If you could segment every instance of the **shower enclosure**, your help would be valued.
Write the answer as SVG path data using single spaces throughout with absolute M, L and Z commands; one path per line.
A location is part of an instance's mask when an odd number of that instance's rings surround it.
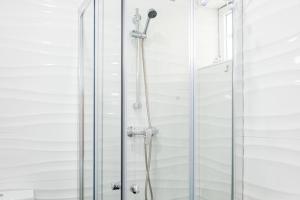
M 300 199 L 299 131 L 300 127 L 300 51 L 299 0 L 70 0 L 0 0 L 0 200 L 193 200 L 289 200 Z
M 242 192 L 243 144 L 243 103 L 242 39 L 242 1 L 218 0 L 118 0 L 60 0 L 49 1 L 31 0 L 21 1 L 3 0 L 0 4 L 0 12 L 12 23 L 0 22 L 1 36 L 5 38 L 1 50 L 1 71 L 4 88 L 0 88 L 6 96 L 0 99 L 1 116 L 5 123 L 0 126 L 0 155 L 0 200 L 36 199 L 125 200 L 205 200 L 226 200 L 241 199 Z
M 237 148 L 235 156 L 233 149 L 240 137 L 233 138 L 233 134 L 241 134 L 242 121 L 238 116 L 242 114 L 241 85 L 242 71 L 238 70 L 241 56 L 238 52 L 241 48 L 240 37 L 241 31 L 239 27 L 242 3 L 222 0 L 200 1 L 161 0 L 148 2 L 133 0 L 115 2 L 105 1 L 87 1 L 81 12 L 80 34 L 81 38 L 80 71 L 79 75 L 81 84 L 81 115 L 80 150 L 81 154 L 80 169 L 81 197 L 95 199 L 190 199 L 229 200 L 241 194 L 238 183 L 242 176 L 239 171 L 234 171 L 234 165 L 242 167 L 238 154 L 242 151 Z

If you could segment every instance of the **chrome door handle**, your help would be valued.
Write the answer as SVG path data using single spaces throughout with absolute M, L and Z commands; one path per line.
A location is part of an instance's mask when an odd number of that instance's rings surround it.
M 121 188 L 121 184 L 119 183 L 113 183 L 112 182 L 111 187 L 113 191 L 118 190 L 122 189 Z

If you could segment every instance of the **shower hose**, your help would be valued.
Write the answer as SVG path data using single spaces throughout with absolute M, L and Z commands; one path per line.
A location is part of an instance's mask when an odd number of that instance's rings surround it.
M 150 195 L 150 199 L 153 200 L 153 192 L 151 183 L 150 172 L 151 161 L 152 147 L 152 138 L 153 136 L 151 132 L 150 135 L 145 135 L 144 140 L 144 153 L 146 170 L 145 187 L 144 196 L 145 194 L 145 200 L 148 200 L 148 187 L 149 189 Z M 145 97 L 146 109 L 147 113 L 148 129 L 152 131 L 152 126 L 150 113 L 149 98 L 148 82 L 147 77 L 147 72 L 145 59 L 144 50 L 144 39 L 141 39 L 141 49 L 142 63 L 143 69 L 144 83 Z

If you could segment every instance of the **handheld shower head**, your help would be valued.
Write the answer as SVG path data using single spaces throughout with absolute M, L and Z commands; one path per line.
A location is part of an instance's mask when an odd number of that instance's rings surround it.
M 157 15 L 157 11 L 154 9 L 150 9 L 148 12 L 148 18 L 155 18 Z
M 157 15 L 157 11 L 154 9 L 150 9 L 148 12 L 148 17 L 146 23 L 145 28 L 143 33 L 146 34 L 147 32 L 150 21 L 150 19 L 155 18 Z

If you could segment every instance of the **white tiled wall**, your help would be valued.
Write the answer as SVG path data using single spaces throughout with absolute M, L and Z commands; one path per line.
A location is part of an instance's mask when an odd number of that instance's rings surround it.
M 0 0 L 0 7 L 0 191 L 7 190 L 34 190 L 35 199 L 77 199 L 77 193 L 77 86 L 77 27 L 78 21 L 77 11 L 79 0 L 54 0 L 50 1 L 30 0 Z
M 299 0 L 290 0 L 286 1 L 278 0 L 244 0 L 244 40 L 245 110 L 245 116 L 244 189 L 244 200 L 296 200 L 300 199 L 300 192 L 299 188 L 300 182 L 300 102 L 300 31 L 299 21 L 300 15 L 300 4 Z

